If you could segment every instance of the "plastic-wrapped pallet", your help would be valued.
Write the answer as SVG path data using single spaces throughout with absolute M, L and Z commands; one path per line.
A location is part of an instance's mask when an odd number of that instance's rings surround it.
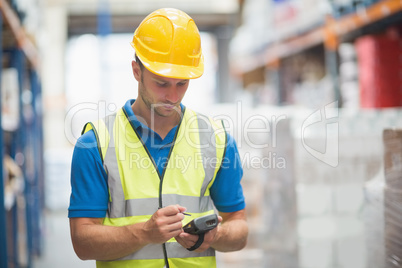
M 364 187 L 365 205 L 363 214 L 365 226 L 365 233 L 367 256 L 367 268 L 385 268 L 384 249 L 384 206 L 383 208 L 384 200 L 384 178 L 381 168 L 379 173 L 372 179 L 366 183 Z
M 276 127 L 276 135 L 275 144 L 263 152 L 267 159 L 272 158 L 277 163 L 269 169 L 266 169 L 265 175 L 266 181 L 264 189 L 264 198 L 262 206 L 264 207 L 263 216 L 263 221 L 265 225 L 265 234 L 263 243 L 264 255 L 264 267 L 287 268 L 299 267 L 298 262 L 297 231 L 297 206 L 295 184 L 296 186 L 294 171 L 294 148 L 290 128 L 290 119 L 284 119 Z
M 385 129 L 383 133 L 384 149 L 384 173 L 386 185 L 384 192 L 384 223 L 385 231 L 384 236 L 386 256 L 386 267 L 402 267 L 402 129 Z
M 402 267 L 402 191 L 393 189 L 387 186 L 384 190 L 384 223 L 385 231 L 384 235 L 385 240 L 386 262 L 386 268 L 397 267 Z

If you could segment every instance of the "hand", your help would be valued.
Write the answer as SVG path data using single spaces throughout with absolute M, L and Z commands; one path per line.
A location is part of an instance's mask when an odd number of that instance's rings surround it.
M 199 253 L 204 251 L 211 247 L 211 246 L 216 239 L 220 228 L 219 224 L 217 227 L 205 233 L 203 242 L 199 248 L 195 250 L 194 251 Z M 198 241 L 199 237 L 198 235 L 189 234 L 182 231 L 179 235 L 175 237 L 176 241 L 186 249 L 192 247 Z M 218 223 L 222 223 L 222 217 L 218 215 Z
M 182 232 L 182 220 L 185 218 L 182 212 L 186 211 L 186 208 L 179 205 L 171 205 L 157 210 L 145 224 L 143 228 L 146 233 L 147 238 L 149 239 L 149 243 L 161 244 L 178 235 Z

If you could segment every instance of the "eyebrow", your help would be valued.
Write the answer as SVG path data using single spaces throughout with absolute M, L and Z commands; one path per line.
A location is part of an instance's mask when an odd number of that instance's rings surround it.
M 160 83 L 166 83 L 171 84 L 171 82 L 163 79 L 162 77 L 162 79 L 155 77 L 152 78 L 152 79 L 157 82 Z M 188 79 L 184 79 L 182 80 L 181 80 L 177 83 L 182 83 L 187 82 L 190 80 Z

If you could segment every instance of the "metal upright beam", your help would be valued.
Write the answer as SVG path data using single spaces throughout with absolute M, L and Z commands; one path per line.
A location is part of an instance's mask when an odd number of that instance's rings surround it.
M 110 5 L 108 0 L 98 0 L 98 4 L 97 23 L 97 31 L 98 35 L 103 36 L 107 36 L 112 33 L 112 18 L 110 10 Z
M 25 73 L 26 65 L 25 55 L 23 50 L 19 48 L 15 48 L 12 58 L 11 62 L 11 66 L 17 69 L 18 74 L 19 100 L 20 114 L 19 112 L 20 119 L 19 117 L 20 124 L 15 136 L 16 147 L 15 150 L 16 154 L 23 154 L 24 157 L 22 163 L 19 163 L 22 170 L 25 183 L 25 188 L 24 193 L 26 199 L 27 195 L 26 194 L 30 186 L 30 182 L 27 180 L 28 176 L 26 170 L 26 150 L 30 133 L 27 132 L 27 124 L 24 115 L 23 110 L 24 104 L 22 100 L 23 91 L 25 83 L 26 75 Z M 25 220 L 27 230 L 26 231 L 28 237 L 32 236 L 31 227 L 31 222 L 29 217 L 29 212 L 31 208 L 31 204 L 29 201 L 26 203 L 26 207 L 25 218 L 18 214 L 18 209 L 16 205 L 13 209 L 15 209 L 15 226 L 21 223 L 23 225 Z M 19 261 L 18 257 L 23 249 L 18 247 L 18 241 L 21 234 L 18 233 L 18 226 L 14 230 L 15 232 L 14 237 L 16 246 L 14 250 L 15 254 L 15 262 L 16 266 L 19 265 Z M 26 248 L 28 253 L 28 255 L 30 254 L 29 249 L 30 248 Z
M 30 145 L 33 146 L 33 154 L 38 157 L 33 158 L 34 168 L 30 190 L 27 197 L 31 202 L 31 209 L 29 215 L 31 222 L 31 235 L 28 236 L 28 241 L 30 256 L 30 262 L 31 264 L 33 255 L 40 256 L 42 247 L 40 221 L 42 214 L 43 182 L 42 183 L 43 172 L 42 174 L 43 166 L 42 161 L 43 155 L 42 144 L 42 135 L 41 131 L 42 125 L 41 116 L 42 118 L 41 104 L 37 102 L 41 102 L 40 84 L 38 75 L 35 70 L 30 70 L 30 80 L 32 96 L 32 107 L 34 112 L 34 116 L 31 128 L 31 132 L 33 136 L 33 143 Z
M 266 74 L 265 82 L 269 81 L 271 85 L 273 85 L 275 93 L 276 105 L 281 106 L 285 101 L 285 94 L 283 90 L 281 90 L 281 76 L 280 67 L 281 63 L 280 59 L 276 59 L 266 66 Z
M 234 100 L 235 94 L 233 94 L 233 85 L 230 84 L 231 80 L 229 78 L 229 59 L 228 55 L 230 39 L 233 33 L 233 29 L 229 26 L 220 26 L 215 29 L 214 33 L 216 37 L 217 42 L 218 58 L 218 71 L 216 79 L 217 79 L 217 88 L 216 92 L 217 96 L 216 95 L 217 102 L 230 102 Z
M 340 90 L 339 83 L 339 79 L 338 54 L 337 52 L 340 41 L 339 36 L 335 31 L 333 27 L 325 27 L 324 34 L 325 60 L 327 72 L 330 76 L 332 81 L 334 101 L 337 101 L 338 107 L 342 107 Z M 331 18 L 327 18 L 327 25 L 332 25 L 333 21 Z
M 7 268 L 7 240 L 6 233 L 7 235 L 6 228 L 6 215 L 4 203 L 4 190 L 3 167 L 4 152 L 3 143 L 3 130 L 1 124 L 1 82 L 2 64 L 0 64 L 0 152 L 1 157 L 0 166 L 0 268 Z M 0 43 L 2 43 L 2 34 L 3 18 L 0 13 Z M 0 51 L 0 63 L 2 62 L 2 48 Z
M 100 88 L 101 94 L 101 98 L 105 99 L 109 99 L 110 95 L 109 85 L 109 81 L 107 73 L 109 72 L 108 68 L 107 58 L 102 55 L 107 49 L 108 44 L 107 42 L 107 38 L 112 32 L 112 22 L 111 18 L 110 5 L 108 0 L 98 0 L 97 28 L 98 39 L 100 43 L 100 52 L 99 56 L 100 60 L 100 70 L 101 74 L 100 78 L 101 84 Z
M 342 102 L 339 84 L 339 80 L 338 59 L 337 50 L 326 49 L 325 54 L 325 59 L 327 71 L 331 78 L 333 86 L 333 91 L 334 101 L 337 101 L 338 105 L 338 107 L 342 107 Z

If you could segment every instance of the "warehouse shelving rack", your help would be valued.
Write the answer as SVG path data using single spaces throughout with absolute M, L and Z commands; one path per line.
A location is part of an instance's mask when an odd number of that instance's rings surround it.
M 341 41 L 349 41 L 363 34 L 380 28 L 385 29 L 385 27 L 402 21 L 402 0 L 381 0 L 364 8 L 357 12 L 349 14 L 336 18 L 329 14 L 320 25 L 297 33 L 284 39 L 275 40 L 266 46 L 262 55 L 251 55 L 245 60 L 254 64 L 249 65 L 243 70 L 237 68 L 233 71 L 236 76 L 242 76 L 252 71 L 262 67 L 268 68 L 275 76 L 279 76 L 279 70 L 281 62 L 283 59 L 303 52 L 316 46 L 323 45 L 325 49 L 325 60 L 328 73 L 334 81 L 338 81 L 338 60 L 337 49 Z M 335 98 L 339 100 L 340 96 L 339 88 L 335 88 Z
M 0 173 L 0 267 L 31 267 L 33 257 L 41 254 L 42 243 L 41 228 L 41 216 L 44 205 L 44 181 L 43 144 L 41 86 L 38 72 L 39 68 L 38 53 L 36 48 L 25 32 L 22 26 L 20 14 L 16 9 L 17 5 L 12 1 L 0 0 L 0 22 L 1 40 L 4 45 L 4 32 L 12 33 L 6 38 L 13 38 L 14 45 L 6 47 L 2 46 L 0 53 L 0 75 L 4 67 L 17 69 L 18 85 L 19 121 L 17 129 L 12 131 L 6 131 L 2 128 L 0 135 L 1 142 L 0 147 L 1 156 Z M 5 194 L 4 181 L 4 159 L 6 154 L 12 158 L 21 170 L 24 183 L 23 193 L 19 193 L 19 202 L 16 201 L 17 193 L 13 197 L 13 202 L 10 209 L 6 211 L 4 201 Z
M 0 172 L 1 170 L 0 177 L 0 267 L 7 267 L 7 256 L 6 225 L 5 210 L 4 197 L 4 193 L 3 164 L 3 156 L 1 161 L 0 162 Z M 0 153 L 2 157 L 4 154 L 3 147 L 3 131 L 0 131 L 0 138 L 1 142 L 0 147 Z M 3 26 L 3 18 L 4 17 L 0 16 L 0 23 L 1 29 Z M 0 62 L 2 62 L 2 50 L 0 50 Z M 0 114 L 2 110 L 2 103 L 0 100 Z M 0 65 L 0 72 L 2 72 L 2 65 Z M 0 127 L 2 123 L 1 116 L 0 117 Z M 2 43 L 2 35 L 0 35 L 0 40 Z M 1 75 L 0 77 L 0 84 L 1 82 Z
M 271 64 L 283 58 L 290 56 L 307 49 L 320 44 L 324 44 L 327 49 L 332 50 L 336 50 L 340 39 L 350 34 L 363 28 L 382 21 L 392 16 L 402 12 L 402 0 L 383 0 L 368 7 L 360 12 L 347 15 L 336 19 L 329 16 L 324 24 L 318 27 L 299 35 L 283 40 L 279 40 L 266 48 L 265 55 L 265 64 Z

